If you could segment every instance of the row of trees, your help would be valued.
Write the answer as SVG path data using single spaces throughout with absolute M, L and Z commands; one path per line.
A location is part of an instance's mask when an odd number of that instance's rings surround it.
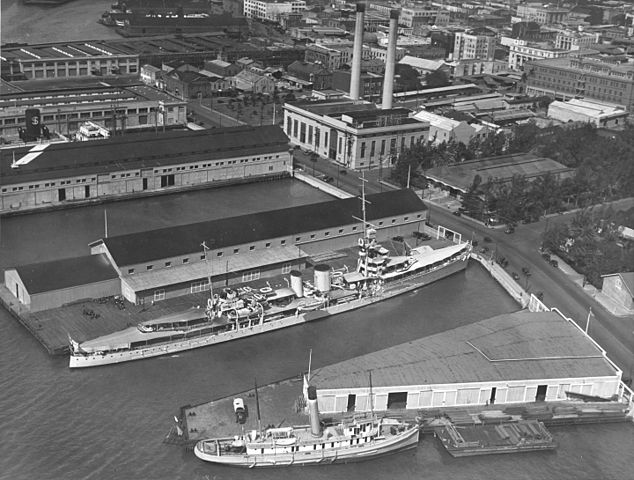
M 492 211 L 508 223 L 537 220 L 543 214 L 568 208 L 584 206 L 631 195 L 634 190 L 634 128 L 628 125 L 623 131 L 616 133 L 602 132 L 588 124 L 571 126 L 540 128 L 532 123 L 516 126 L 509 133 L 502 131 L 482 139 L 473 139 L 468 145 L 452 141 L 440 144 L 421 143 L 399 155 L 392 173 L 392 179 L 405 187 L 409 175 L 411 185 L 426 188 L 422 175 L 425 170 L 450 165 L 468 160 L 505 154 L 528 152 L 554 160 L 575 170 L 571 176 L 561 179 L 547 174 L 530 181 L 524 176 L 517 175 L 510 179 L 484 178 L 476 176 L 464 199 L 464 209 L 479 219 Z

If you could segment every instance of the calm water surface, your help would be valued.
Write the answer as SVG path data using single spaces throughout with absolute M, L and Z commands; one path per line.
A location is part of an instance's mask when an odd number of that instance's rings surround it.
M 472 264 L 467 271 L 393 300 L 311 324 L 169 357 L 93 369 L 68 370 L 66 358 L 52 358 L 5 310 L 0 310 L 0 421 L 3 434 L 0 444 L 0 480 L 42 479 L 294 479 L 300 475 L 308 479 L 348 478 L 354 480 L 387 478 L 472 479 L 613 479 L 634 478 L 630 465 L 634 444 L 634 426 L 630 424 L 561 428 L 553 431 L 561 447 L 554 453 L 535 453 L 453 460 L 431 437 L 426 437 L 417 450 L 363 464 L 265 471 L 235 470 L 205 464 L 181 448 L 161 444 L 180 405 L 200 403 L 250 389 L 256 376 L 260 385 L 295 376 L 306 369 L 308 349 L 312 348 L 314 368 L 517 309 L 515 305 L 477 264 Z M 122 233 L 237 214 L 323 200 L 328 197 L 301 184 L 289 181 L 239 187 L 242 201 L 236 203 L 235 191 L 214 190 L 107 205 L 111 232 Z M 87 243 L 103 235 L 103 206 L 3 219 L 0 266 L 88 253 Z

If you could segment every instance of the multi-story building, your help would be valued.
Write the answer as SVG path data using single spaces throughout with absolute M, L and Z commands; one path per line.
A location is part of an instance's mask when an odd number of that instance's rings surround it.
M 384 77 L 378 74 L 369 72 L 365 72 L 360 74 L 360 89 L 359 93 L 361 98 L 376 99 L 380 98 L 382 93 Z M 332 88 L 347 92 L 350 92 L 351 75 L 351 71 L 343 70 L 338 70 L 333 73 Z
M 281 1 L 277 0 L 244 0 L 243 13 L 248 18 L 258 18 L 277 22 L 284 14 L 301 13 L 306 10 L 306 2 L 302 0 Z
M 628 111 L 632 112 L 634 108 L 634 66 L 627 64 L 608 63 L 597 58 L 570 56 L 572 57 L 529 62 L 525 67 L 527 74 L 527 81 L 526 92 L 530 95 L 549 95 L 559 99 L 583 98 L 597 100 L 626 107 Z
M 311 63 L 319 63 L 330 70 L 337 70 L 350 61 L 352 56 L 352 44 L 338 45 L 313 44 L 307 47 L 305 53 L 305 61 Z
M 436 16 L 438 15 L 439 9 L 437 8 L 411 7 L 406 8 L 402 8 L 400 13 L 399 24 L 411 28 L 417 24 L 434 24 Z
M 410 116 L 412 112 L 406 108 L 378 109 L 372 103 L 355 103 L 348 101 L 325 101 L 300 104 L 284 104 L 284 125 L 292 144 L 314 152 L 323 157 L 328 158 L 354 169 L 367 169 L 391 163 L 401 151 L 418 143 L 427 141 L 429 132 L 429 123 L 418 120 Z
M 515 70 L 521 70 L 526 62 L 533 60 L 554 59 L 568 56 L 572 52 L 569 50 L 554 48 L 553 44 L 547 42 L 541 43 L 531 43 L 524 41 L 520 41 L 509 47 L 509 53 L 508 68 Z
M 243 126 L 199 131 L 173 131 L 160 134 L 122 135 L 107 140 L 29 145 L 9 151 L 5 149 L 0 150 L 0 212 L 22 210 L 68 203 L 76 204 L 94 200 L 161 192 L 247 181 L 263 178 L 287 175 L 292 166 L 288 146 L 288 139 L 278 126 L 249 127 Z
M 19 129 L 25 127 L 25 110 L 32 108 L 40 110 L 42 124 L 46 125 L 51 132 L 56 131 L 61 134 L 70 135 L 76 132 L 80 123 L 89 120 L 100 124 L 107 128 L 121 132 L 133 130 L 179 126 L 186 125 L 186 103 L 181 99 L 152 87 L 136 83 L 121 86 L 87 85 L 83 87 L 66 88 L 58 81 L 42 81 L 41 89 L 32 89 L 3 95 L 0 101 L 0 136 L 6 139 L 17 138 Z
M 574 50 L 588 49 L 599 42 L 600 34 L 596 33 L 589 33 L 567 30 L 565 31 L 558 32 L 555 41 L 555 49 Z
M 455 34 L 453 54 L 453 60 L 474 59 L 488 61 L 494 60 L 495 47 L 496 41 L 495 37 L 483 35 L 476 35 L 463 32 L 459 32 Z
M 543 25 L 547 25 L 564 22 L 567 18 L 569 13 L 568 9 L 554 7 L 541 3 L 534 3 L 518 4 L 516 16 L 522 21 L 533 22 Z

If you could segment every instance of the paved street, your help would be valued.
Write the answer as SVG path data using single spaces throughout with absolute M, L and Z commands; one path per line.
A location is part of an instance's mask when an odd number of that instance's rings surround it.
M 430 211 L 429 220 L 434 225 L 442 225 L 463 234 L 463 238 L 478 241 L 478 249 L 488 246 L 491 255 L 504 256 L 508 261 L 507 271 L 517 273 L 520 277 L 518 281 L 524 288 L 533 293 L 542 292 L 545 304 L 558 309 L 585 329 L 590 307 L 593 313 L 589 326 L 589 333 L 608 353 L 609 357 L 624 371 L 624 377 L 632 378 L 634 371 L 634 323 L 631 318 L 616 317 L 606 310 L 560 269 L 552 266 L 542 258 L 539 250 L 542 234 L 548 222 L 562 222 L 571 220 L 572 213 L 553 216 L 536 223 L 518 226 L 513 234 L 506 234 L 503 228 L 489 228 L 480 223 L 463 216 L 453 215 L 454 205 L 451 209 L 426 201 Z M 332 177 L 331 184 L 353 194 L 360 194 L 360 173 L 344 169 L 323 158 L 312 163 L 309 155 L 298 149 L 294 153 L 295 162 L 307 173 L 321 178 L 325 176 Z M 379 179 L 389 178 L 389 171 L 375 169 L 365 173 L 367 193 L 376 193 L 391 187 L 379 183 Z M 617 208 L 631 206 L 631 199 L 616 203 Z M 523 275 L 523 268 L 530 272 L 529 276 Z M 486 236 L 491 242 L 484 242 Z

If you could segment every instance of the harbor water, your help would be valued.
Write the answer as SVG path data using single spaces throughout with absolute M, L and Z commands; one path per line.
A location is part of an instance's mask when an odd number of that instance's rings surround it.
M 3 440 L 0 444 L 0 480 L 43 479 L 231 479 L 236 478 L 293 479 L 300 475 L 309 479 L 348 478 L 354 480 L 379 478 L 474 479 L 632 479 L 630 460 L 634 445 L 634 424 L 595 425 L 552 429 L 560 448 L 555 451 L 461 459 L 451 458 L 433 437 L 426 436 L 416 450 L 360 464 L 262 471 L 238 470 L 204 463 L 182 448 L 162 443 L 180 406 L 205 402 L 251 389 L 255 378 L 260 385 L 296 376 L 306 370 L 310 348 L 314 368 L 517 309 L 516 305 L 477 263 L 470 264 L 468 270 L 393 300 L 306 325 L 172 356 L 90 369 L 69 370 L 66 357 L 52 357 L 5 311 L 0 309 L 0 405 Z M 236 187 L 240 191 L 221 189 L 108 204 L 109 228 L 118 233 L 202 220 L 208 216 L 225 216 L 325 199 L 322 194 L 300 183 L 289 181 Z M 86 244 L 102 235 L 104 205 L 1 219 L 0 266 L 88 253 Z

